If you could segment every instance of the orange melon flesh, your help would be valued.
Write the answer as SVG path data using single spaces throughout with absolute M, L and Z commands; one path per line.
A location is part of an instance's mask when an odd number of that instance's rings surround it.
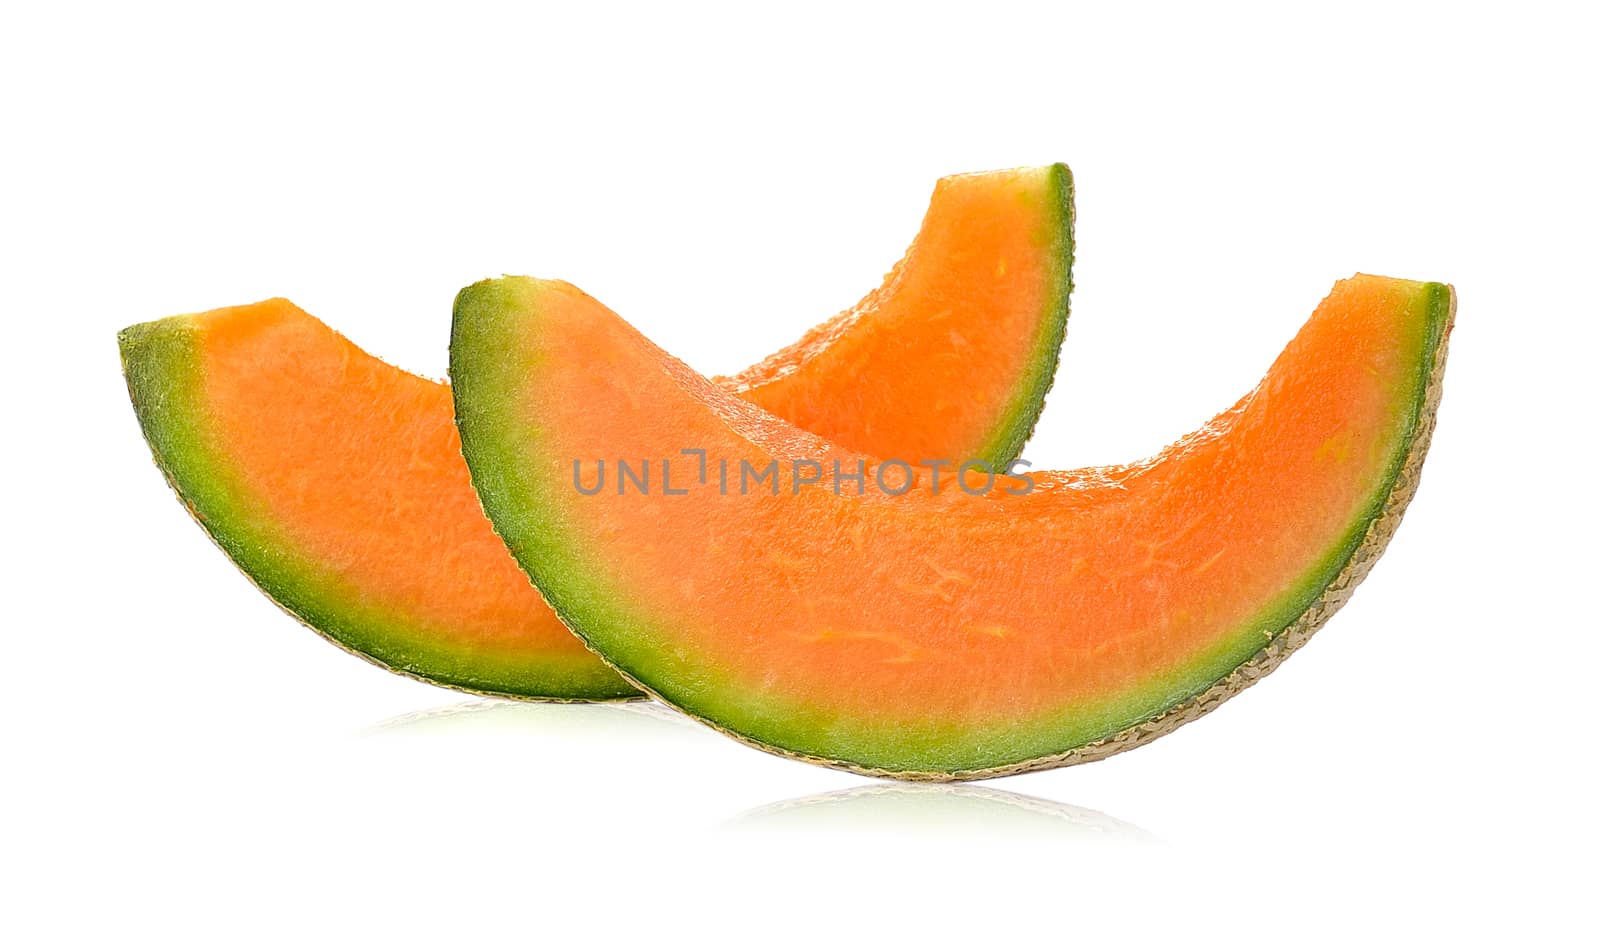
M 926 473 L 902 496 L 879 489 L 869 461 L 865 487 L 838 476 L 865 460 L 736 399 L 668 356 L 591 298 L 566 284 L 506 279 L 465 289 L 457 301 L 451 369 L 463 448 L 482 502 L 508 546 L 563 619 L 599 653 L 642 688 L 740 738 L 783 754 L 892 777 L 968 778 L 1095 759 L 1167 731 L 1263 675 L 1335 610 L 1381 549 L 1412 491 L 1431 424 L 1454 297 L 1445 285 L 1362 276 L 1339 283 L 1251 394 L 1157 456 L 1130 465 L 1000 479 L 984 496 L 969 495 L 948 478 L 937 491 Z M 667 459 L 682 494 L 644 493 L 629 484 L 583 495 L 574 486 L 575 459 L 592 487 L 597 461 Z M 675 461 L 685 449 L 705 449 L 710 466 L 786 469 L 778 494 L 711 473 L 705 484 Z M 800 459 L 828 470 L 814 486 L 810 464 L 787 472 Z M 899 471 L 884 467 L 889 491 L 899 489 Z M 584 357 L 606 370 L 569 370 Z
M 158 464 L 200 523 L 251 579 L 284 608 L 341 646 L 393 670 L 451 687 L 510 696 L 565 700 L 635 697 L 640 693 L 593 655 L 556 619 L 508 554 L 479 507 L 463 462 L 448 387 L 384 364 L 284 299 L 137 325 L 119 336 L 132 401 Z M 1053 373 L 1066 314 L 1071 238 L 1070 177 L 1058 166 L 941 180 L 913 250 L 880 290 L 769 371 L 784 394 L 771 406 L 798 422 L 820 424 L 868 446 L 913 443 L 937 456 L 983 455 L 1008 463 L 1032 427 Z M 850 415 L 843 389 L 869 382 L 874 395 L 895 398 L 895 413 Z M 951 386 L 960 407 L 924 396 L 935 387 Z M 967 352 L 962 382 L 949 368 L 955 349 Z M 908 348 L 929 354 L 927 365 L 891 356 Z M 579 369 L 606 363 L 598 350 Z
M 830 441 L 864 453 L 914 462 L 936 459 L 981 459 L 1002 468 L 1021 453 L 1055 369 L 1039 357 L 1039 311 L 1064 306 L 1070 286 L 1070 247 L 1061 236 L 1071 225 L 1070 177 L 1065 165 L 1055 165 L 1044 182 L 1036 169 L 950 177 L 940 180 L 918 241 L 880 287 L 852 309 L 813 329 L 800 341 L 724 382 L 733 393 Z M 988 364 L 1028 365 L 1021 382 L 1004 372 L 992 377 L 972 368 Z M 1040 213 L 1041 183 L 1046 185 L 1044 201 L 1058 214 Z M 973 326 L 968 311 L 989 312 L 981 325 Z M 873 333 L 857 330 L 869 318 L 883 326 Z M 882 331 L 895 331 L 899 343 L 883 344 Z M 908 409 L 916 413 L 919 422 L 905 422 Z

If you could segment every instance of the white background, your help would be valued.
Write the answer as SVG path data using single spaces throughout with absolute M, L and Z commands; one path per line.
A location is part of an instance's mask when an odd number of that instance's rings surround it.
M 1573 8 L 1504 4 L 1497 13 L 1328 4 L 1328 10 L 928 6 L 865 13 L 856 5 L 605 8 L 593 4 L 352 8 L 278 2 L 227 13 L 222 4 L 8 5 L 0 16 L 0 351 L 5 388 L 2 934 L 10 940 L 471 939 L 837 940 L 887 934 L 1282 940 L 1350 937 L 1596 939 L 1595 594 L 1596 107 L 1595 24 Z M 113 334 L 136 321 L 285 294 L 388 360 L 439 377 L 456 288 L 502 271 L 571 279 L 705 372 L 729 372 L 761 357 L 873 287 L 913 234 L 938 175 L 1057 160 L 1070 162 L 1078 179 L 1078 284 L 1060 376 L 1028 456 L 1040 469 L 1125 460 L 1153 452 L 1247 390 L 1336 279 L 1357 271 L 1454 282 L 1461 298 L 1439 428 L 1420 493 L 1388 554 L 1346 610 L 1277 674 L 1199 724 L 1111 762 L 958 789 L 890 789 L 748 750 L 659 709 L 491 704 L 389 675 L 338 651 L 276 610 L 187 521 L 150 462 L 122 388 Z

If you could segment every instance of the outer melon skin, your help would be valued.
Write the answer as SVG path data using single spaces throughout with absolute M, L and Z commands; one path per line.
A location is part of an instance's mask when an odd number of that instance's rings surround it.
M 908 780 L 973 780 L 1098 760 L 1150 741 L 1206 713 L 1272 670 L 1301 645 L 1344 603 L 1390 539 L 1415 489 L 1435 420 L 1454 305 L 1454 292 L 1439 283 L 1422 286 L 1421 352 L 1414 373 L 1417 395 L 1407 396 L 1399 451 L 1378 481 L 1370 504 L 1341 526 L 1347 536 L 1321 553 L 1321 560 L 1281 593 L 1285 604 L 1275 604 L 1247 625 L 1262 634 L 1258 642 L 1176 700 L 1105 735 L 1001 763 L 932 765 L 896 761 L 879 763 L 791 746 L 811 737 L 778 717 L 770 721 L 774 736 L 757 736 L 754 722 L 724 723 L 725 714 L 688 706 L 679 692 L 657 684 L 656 670 L 640 671 L 645 653 L 613 647 L 628 634 L 623 627 L 652 617 L 618 597 L 595 598 L 585 577 L 581 555 L 523 554 L 571 541 L 558 515 L 549 516 L 518 505 L 535 473 L 519 471 L 519 464 L 533 454 L 499 431 L 507 427 L 505 405 L 523 395 L 511 392 L 481 358 L 480 352 L 509 344 L 503 325 L 518 318 L 518 305 L 538 306 L 539 288 L 491 284 L 468 289 L 459 300 L 452 360 L 458 421 L 476 486 L 498 528 L 565 621 L 639 686 L 727 734 L 769 752 L 857 773 Z M 615 594 L 626 596 L 625 583 L 613 584 Z M 537 338 L 543 329 L 530 326 L 527 337 Z M 675 377 L 687 370 L 680 365 L 667 372 Z M 538 432 L 521 437 L 537 444 Z
M 1450 332 L 1454 324 L 1456 297 L 1452 287 L 1437 285 L 1435 315 L 1425 393 L 1414 414 L 1410 446 L 1388 479 L 1385 498 L 1365 520 L 1359 539 L 1342 551 L 1343 563 L 1305 609 L 1244 662 L 1203 691 L 1149 719 L 1105 738 L 1062 752 L 999 767 L 959 771 L 903 771 L 863 768 L 780 751 L 776 753 L 870 776 L 904 780 L 941 782 L 979 780 L 1078 765 L 1105 759 L 1152 742 L 1209 713 L 1271 673 L 1300 648 L 1346 604 L 1388 546 L 1420 484 L 1422 469 L 1437 422 Z
M 272 527 L 202 418 L 194 413 L 206 364 L 198 346 L 198 329 L 188 316 L 131 327 L 119 335 L 124 370 L 135 411 L 158 467 L 183 504 L 209 536 L 270 599 L 295 618 L 346 651 L 396 673 L 444 687 L 473 693 L 538 701 L 595 701 L 639 698 L 643 695 L 580 645 L 577 656 L 555 661 L 519 658 L 517 654 L 469 651 L 429 636 L 429 630 L 400 607 L 363 603 L 363 586 L 340 583 Z M 1006 401 L 1003 415 L 973 438 L 946 436 L 952 451 L 984 450 L 1001 467 L 1013 460 L 1038 416 L 1056 368 L 1067 315 L 1072 254 L 1072 178 L 1063 164 L 1045 168 L 967 176 L 978 191 L 1007 174 L 1014 175 L 1045 196 L 1033 215 L 1049 237 L 1045 253 L 1056 268 L 1048 274 L 1036 316 L 1025 357 L 989 388 Z M 838 316 L 786 351 L 787 364 L 815 365 L 814 359 L 874 328 L 883 288 L 854 308 Z M 991 312 L 970 307 L 965 323 L 981 331 Z M 759 364 L 741 375 L 759 383 L 765 375 Z M 529 604 L 554 621 L 531 590 Z M 507 563 L 518 584 L 526 589 L 525 579 Z M 919 416 L 914 408 L 905 414 L 913 423 Z M 462 481 L 462 492 L 473 502 L 469 487 Z

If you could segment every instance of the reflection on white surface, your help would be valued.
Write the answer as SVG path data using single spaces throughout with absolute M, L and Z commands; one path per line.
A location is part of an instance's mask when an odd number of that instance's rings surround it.
M 646 730 L 659 725 L 682 730 L 702 730 L 700 726 L 657 701 L 611 701 L 564 704 L 560 702 L 523 701 L 493 698 L 479 698 L 387 718 L 361 732 L 364 739 L 393 734 L 510 734 L 549 730 L 555 726 L 585 725 L 601 727 L 616 726 Z
M 359 732 L 360 737 L 455 735 L 510 735 L 580 729 L 645 731 L 662 729 L 703 730 L 699 725 L 660 703 L 647 700 L 571 704 L 480 698 L 469 701 L 412 712 L 386 719 Z
M 853 831 L 878 829 L 887 831 L 981 833 L 1011 836 L 1029 835 L 1114 840 L 1122 842 L 1160 842 L 1156 837 L 1137 826 L 1091 809 L 998 789 L 970 784 L 877 783 L 769 804 L 746 811 L 723 824 L 730 829 L 837 830 Z
M 724 830 L 740 833 L 769 831 L 936 836 L 986 836 L 1000 838 L 1045 838 L 1149 844 L 1160 840 L 1140 827 L 1092 809 L 987 786 L 970 784 L 872 783 L 770 803 L 746 810 L 721 823 Z M 662 748 L 683 760 L 684 736 L 704 736 L 707 747 L 717 748 L 722 739 L 704 727 L 661 703 L 647 700 L 585 704 L 542 703 L 480 698 L 394 716 L 358 732 L 359 739 L 371 741 L 397 737 L 422 737 L 443 745 L 456 740 L 475 755 L 465 744 L 484 738 L 545 738 L 605 754 L 619 748 L 641 760 L 640 749 L 667 737 L 681 749 Z M 641 763 L 640 770 L 661 769 L 649 763 Z M 624 769 L 614 775 L 634 780 Z M 726 757 L 719 750 L 706 759 Z

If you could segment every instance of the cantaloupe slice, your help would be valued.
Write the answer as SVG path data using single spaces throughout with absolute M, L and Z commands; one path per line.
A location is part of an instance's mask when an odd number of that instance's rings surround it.
M 1339 283 L 1251 394 L 1157 456 L 1131 465 L 998 479 L 980 496 L 988 478 L 977 470 L 936 490 L 927 474 L 902 495 L 903 469 L 870 463 L 858 481 L 858 457 L 731 396 L 661 351 L 588 296 L 563 283 L 510 279 L 468 287 L 457 299 L 451 362 L 457 419 L 475 487 L 498 531 L 564 621 L 632 681 L 714 726 L 767 750 L 866 773 L 905 778 L 970 779 L 1095 760 L 1147 742 L 1208 711 L 1272 669 L 1341 606 L 1389 540 L 1414 490 L 1436 412 L 1454 296 L 1445 285 L 1361 276 Z M 646 495 L 628 479 L 585 495 L 574 481 L 592 487 L 600 460 L 652 461 L 656 486 Z M 775 491 L 742 475 L 775 463 L 781 476 Z M 704 450 L 710 473 L 701 480 L 696 453 L 685 463 L 683 449 Z M 569 370 L 577 362 L 606 364 L 605 370 Z M 661 489 L 663 470 L 681 495 Z
M 468 691 L 559 701 L 636 697 L 639 693 L 584 648 L 544 605 L 483 517 L 461 458 L 448 388 L 378 361 L 287 301 L 275 300 L 134 326 L 119 336 L 132 402 L 158 464 L 193 515 L 247 575 L 287 611 L 348 650 L 404 674 Z M 919 459 L 978 455 L 1003 464 L 1014 458 L 1036 420 L 1056 365 L 1070 290 L 1072 199 L 1069 171 L 1059 166 L 953 177 L 939 181 L 917 240 L 881 288 L 795 346 L 729 382 L 729 387 L 792 419 L 868 449 Z M 602 350 L 568 365 L 576 372 L 608 371 Z

